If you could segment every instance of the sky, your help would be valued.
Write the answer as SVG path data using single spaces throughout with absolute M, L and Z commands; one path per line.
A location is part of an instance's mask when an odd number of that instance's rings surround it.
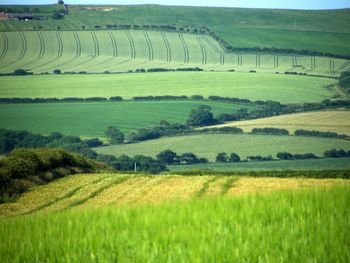
M 140 1 L 132 0 L 121 0 L 117 1 L 107 0 L 66 0 L 66 4 L 96 4 L 100 5 L 105 4 L 113 4 L 117 5 L 132 4 L 152 4 L 173 5 L 196 6 L 208 6 L 231 7 L 261 8 L 297 9 L 327 9 L 350 8 L 350 0 L 203 0 L 199 1 L 179 0 L 138 0 Z M 57 1 L 51 0 L 0 0 L 0 4 L 45 4 L 54 3 Z

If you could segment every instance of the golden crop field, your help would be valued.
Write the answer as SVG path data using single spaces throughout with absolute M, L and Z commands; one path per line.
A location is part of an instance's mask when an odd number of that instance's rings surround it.
M 339 134 L 343 134 L 350 135 L 350 111 L 346 110 L 335 110 L 329 111 L 312 112 L 292 114 L 273 117 L 252 120 L 231 122 L 213 127 L 228 127 L 233 126 L 241 128 L 246 132 L 250 132 L 254 128 L 260 128 L 269 127 L 282 128 L 286 129 L 292 133 L 293 132 L 298 129 L 311 130 L 324 131 L 335 132 Z
M 46 213 L 71 209 L 77 209 L 112 206 L 132 206 L 146 204 L 159 204 L 165 202 L 174 201 L 189 200 L 194 198 L 228 196 L 237 196 L 258 193 L 267 193 L 278 190 L 287 190 L 302 189 L 314 187 L 325 187 L 335 185 L 345 185 L 350 186 L 350 180 L 338 179 L 270 178 L 237 177 L 233 176 L 184 176 L 170 175 L 156 176 L 144 175 L 91 174 L 87 175 L 76 175 L 63 178 L 46 185 L 35 187 L 30 191 L 22 195 L 17 201 L 0 205 L 0 217 L 23 215 L 35 213 Z

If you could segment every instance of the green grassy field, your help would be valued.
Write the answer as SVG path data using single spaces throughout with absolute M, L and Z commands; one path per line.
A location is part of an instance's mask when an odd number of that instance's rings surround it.
M 189 96 L 197 94 L 207 97 L 211 95 L 244 98 L 254 100 L 273 100 L 285 103 L 318 102 L 336 96 L 340 96 L 337 91 L 324 88 L 326 86 L 335 83 L 333 79 L 313 77 L 284 75 L 285 74 L 265 74 L 217 72 L 201 72 L 197 73 L 189 72 L 171 72 L 168 73 L 126 74 L 94 75 L 62 75 L 40 76 L 12 77 L 1 77 L 0 93 L 2 97 L 10 98 L 12 97 L 49 98 L 54 97 L 58 98 L 71 97 L 89 97 L 98 96 L 102 97 L 119 96 L 128 99 L 134 96 L 181 95 L 187 95 Z
M 224 163 L 195 164 L 197 165 L 171 165 L 167 167 L 173 172 L 189 171 L 194 170 L 199 170 L 218 171 L 222 172 L 241 171 L 275 171 L 298 170 L 302 171 L 317 170 L 350 170 L 350 158 L 328 158 L 324 159 L 304 160 L 293 160 L 264 162 L 228 163 L 222 164 Z
M 213 126 L 214 127 L 228 127 L 233 126 L 242 128 L 246 132 L 250 132 L 254 128 L 274 127 L 286 129 L 292 133 L 298 129 L 325 131 L 335 132 L 339 134 L 345 134 L 350 135 L 350 111 L 344 110 L 339 110 L 335 111 L 328 111 L 312 112 L 293 114 L 279 116 L 245 121 L 229 122 L 225 124 L 221 125 Z
M 155 156 L 160 152 L 167 149 L 173 150 L 179 154 L 187 152 L 193 152 L 201 157 L 205 157 L 214 162 L 217 153 L 224 152 L 230 153 L 235 152 L 243 158 L 254 155 L 260 155 L 265 156 L 270 155 L 274 156 L 279 152 L 302 153 L 314 153 L 322 156 L 324 151 L 329 150 L 334 148 L 350 150 L 350 141 L 337 139 L 331 139 L 310 137 L 288 136 L 249 135 L 247 134 L 240 135 L 224 134 L 203 134 L 199 135 L 193 135 L 173 137 L 168 137 L 132 144 L 95 148 L 96 152 L 106 154 L 118 155 L 125 154 L 131 156 L 141 154 L 151 156 Z
M 82 71 L 99 73 L 107 71 L 114 72 L 125 72 L 142 68 L 171 68 L 200 67 L 206 70 L 226 71 L 233 69 L 240 71 L 278 72 L 293 71 L 311 74 L 332 75 L 338 75 L 342 71 L 350 68 L 350 64 L 345 60 L 320 57 L 247 53 L 226 53 L 220 45 L 212 38 L 207 35 L 198 35 L 186 33 L 176 33 L 156 31 L 125 30 L 100 31 L 37 31 L 1 32 L 0 50 L 1 54 L 1 60 L 0 73 L 12 72 L 16 69 L 22 68 L 36 73 L 51 72 L 56 69 L 66 72 L 78 72 Z
M 167 261 L 178 262 L 192 262 L 201 260 L 227 262 L 245 260 L 251 262 L 275 262 L 279 261 L 298 262 L 316 261 L 329 262 L 348 262 L 350 258 L 347 244 L 349 240 L 348 230 L 350 226 L 348 218 L 350 196 L 348 187 L 319 188 L 310 191 L 286 192 L 236 198 L 223 198 L 199 200 L 154 206 L 128 207 L 102 209 L 78 210 L 21 217 L 1 219 L 0 230 L 0 252 L 3 262 L 44 261 L 54 261 L 59 258 L 71 262 L 113 262 L 120 261 L 145 262 L 163 262 Z
M 235 47 L 270 47 L 304 49 L 343 54 L 350 54 L 349 44 L 350 38 L 350 29 L 349 9 L 339 10 L 316 11 L 252 9 L 230 8 L 180 7 L 175 7 L 152 5 L 122 6 L 107 6 L 103 7 L 91 6 L 69 6 L 70 14 L 62 20 L 33 21 L 28 23 L 16 21 L 0 22 L 0 30 L 8 30 L 12 31 L 23 30 L 31 30 L 35 27 L 42 26 L 44 30 L 56 30 L 58 25 L 63 30 L 80 30 L 84 24 L 86 29 L 93 29 L 97 24 L 106 29 L 106 24 L 119 24 L 160 25 L 175 24 L 180 26 L 187 25 L 199 27 L 205 25 L 218 34 Z M 48 6 L 39 6 L 40 10 L 47 12 L 53 7 Z
M 55 131 L 67 135 L 86 136 L 90 137 L 94 136 L 103 137 L 105 129 L 109 126 L 115 126 L 122 130 L 122 132 L 127 133 L 141 128 L 152 127 L 159 124 L 160 120 L 165 120 L 171 123 L 185 123 L 188 116 L 191 110 L 203 104 L 210 106 L 215 115 L 222 113 L 234 111 L 241 108 L 253 109 L 256 107 L 242 104 L 221 103 L 205 101 L 159 101 L 155 102 L 149 101 L 142 101 L 138 102 L 95 102 L 61 103 L 29 104 L 0 104 L 0 128 L 16 130 L 27 130 L 34 133 L 45 134 L 49 134 Z

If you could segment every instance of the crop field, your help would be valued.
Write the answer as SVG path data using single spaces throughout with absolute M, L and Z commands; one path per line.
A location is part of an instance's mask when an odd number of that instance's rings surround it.
M 253 100 L 272 100 L 286 103 L 319 102 L 325 99 L 343 96 L 334 89 L 329 89 L 325 87 L 334 84 L 337 80 L 326 78 L 260 73 L 256 74 L 221 72 L 168 72 L 164 73 L 126 74 L 72 75 L 64 75 L 13 77 L 1 77 L 0 93 L 2 97 L 52 98 L 77 97 L 81 98 L 92 97 L 100 97 L 121 96 L 127 100 L 135 96 L 185 95 L 190 96 L 198 94 L 207 97 L 212 95 L 230 97 L 243 98 Z
M 338 111 L 330 111 L 312 112 L 293 114 L 286 115 L 245 121 L 229 122 L 225 124 L 221 125 L 213 126 L 216 127 L 231 127 L 229 126 L 239 127 L 246 132 L 250 132 L 254 128 L 259 128 L 270 127 L 281 128 L 286 129 L 292 133 L 298 129 L 335 132 L 339 134 L 343 134 L 350 135 L 350 111 L 344 110 L 340 110 Z
M 49 134 L 54 131 L 67 135 L 86 136 L 91 137 L 95 136 L 99 137 L 104 136 L 104 132 L 108 126 L 114 126 L 119 128 L 122 132 L 127 133 L 143 128 L 157 126 L 161 120 L 165 120 L 171 123 L 185 123 L 190 111 L 204 104 L 210 106 L 215 115 L 227 112 L 232 112 L 241 108 L 253 109 L 256 107 L 244 104 L 238 104 L 203 101 L 141 101 L 137 102 L 89 102 L 67 103 L 23 104 L 0 104 L 0 128 L 15 130 L 27 130 L 34 133 L 45 134 Z
M 324 170 L 350 170 L 350 158 L 326 158 L 324 159 L 298 160 L 290 160 L 268 161 L 252 162 L 230 163 L 210 163 L 206 164 L 184 165 L 169 165 L 168 168 L 173 172 L 177 172 L 198 170 L 213 171 L 217 172 L 246 171 L 291 171 L 299 170 L 297 171 Z
M 107 208 L 97 209 L 92 206 L 83 210 L 81 206 L 90 200 L 94 200 L 118 185 L 96 189 L 81 200 L 75 208 L 57 213 L 43 212 L 25 216 L 0 219 L 0 253 L 4 262 L 39 261 L 54 261 L 58 258 L 73 262 L 110 262 L 123 261 L 142 262 L 146 259 L 151 262 L 167 261 L 180 262 L 184 260 L 190 262 L 205 258 L 209 261 L 239 261 L 243 258 L 248 261 L 272 262 L 276 261 L 303 262 L 309 261 L 348 262 L 350 257 L 347 245 L 349 224 L 349 183 L 345 180 L 335 179 L 331 180 L 215 177 L 139 177 L 123 177 L 119 178 L 119 189 L 115 188 L 115 195 L 108 195 Z M 157 200 L 179 200 L 154 206 L 148 203 L 153 194 Z M 33 202 L 25 194 L 16 202 L 33 206 Z M 46 200 L 51 203 L 58 199 L 62 200 L 62 196 L 49 196 Z M 124 202 L 129 195 L 134 202 L 130 207 Z M 32 198 L 38 193 L 38 187 L 31 192 Z M 138 182 L 143 188 L 131 187 Z M 215 198 L 197 198 L 207 196 L 218 196 Z M 179 201 L 190 198 L 195 200 L 184 202 Z M 65 178 L 60 181 L 68 182 L 71 178 Z M 0 205 L 0 211 L 4 211 L 4 205 Z M 51 187 L 54 183 L 42 187 Z M 149 205 L 142 205 L 144 200 Z M 290 191 L 277 191 L 283 189 Z M 85 191 L 84 186 L 80 190 Z
M 39 29 L 44 30 L 57 30 L 58 25 L 62 31 L 81 30 L 83 25 L 86 30 L 93 30 L 97 24 L 103 30 L 108 25 L 134 24 L 139 25 L 161 25 L 194 26 L 198 28 L 205 25 L 215 32 L 228 42 L 235 47 L 266 47 L 293 48 L 299 50 L 308 50 L 350 55 L 349 43 L 350 39 L 350 32 L 349 9 L 312 11 L 308 10 L 283 10 L 261 9 L 187 7 L 150 5 L 118 6 L 79 6 L 69 5 L 70 14 L 61 20 L 52 20 L 24 22 L 20 21 L 5 21 L 0 23 L 0 31 L 25 31 Z M 42 15 L 51 16 L 54 9 L 59 9 L 58 5 L 38 6 Z
M 242 158 L 259 155 L 265 156 L 270 155 L 275 156 L 279 152 L 302 153 L 314 153 L 318 155 L 322 155 L 324 151 L 332 149 L 341 149 L 350 150 L 350 141 L 346 140 L 310 137 L 290 136 L 256 135 L 240 134 L 241 135 L 223 134 L 202 134 L 198 135 L 192 135 L 172 137 L 165 137 L 158 139 L 131 144 L 95 148 L 97 153 L 109 154 L 119 156 L 123 154 L 130 156 L 134 156 L 140 154 L 152 156 L 156 156 L 160 152 L 167 149 L 174 151 L 179 154 L 188 152 L 192 152 L 201 157 L 207 158 L 211 161 L 214 161 L 217 153 L 223 152 L 230 153 L 235 152 Z
M 291 71 L 330 76 L 340 74 L 340 72 L 350 68 L 350 64 L 347 60 L 319 57 L 267 54 L 243 53 L 226 53 L 214 39 L 207 35 L 153 31 L 129 30 L 116 30 L 112 31 L 104 30 L 100 31 L 37 31 L 1 32 L 0 51 L 0 72 L 5 73 L 21 68 L 37 73 L 52 72 L 56 69 L 66 72 L 90 72 L 101 73 L 106 71 L 115 72 L 126 72 L 130 70 L 156 68 L 171 68 L 200 67 L 206 70 L 216 70 L 221 71 L 234 69 L 238 71 L 247 71 L 252 70 L 264 72 L 280 72 Z
M 131 206 L 147 204 L 158 204 L 171 201 L 188 200 L 198 197 L 212 196 L 234 196 L 243 194 L 258 193 L 266 193 L 278 190 L 288 190 L 315 187 L 324 187 L 334 185 L 349 185 L 349 180 L 339 179 L 316 179 L 294 178 L 261 178 L 245 177 L 223 176 L 188 176 L 166 175 L 158 176 L 136 175 L 101 174 L 82 174 L 67 177 L 60 179 L 49 184 L 35 187 L 30 191 L 21 195 L 14 203 L 0 204 L 0 216 L 4 217 L 37 213 L 50 213 L 56 211 L 71 209 L 81 209 L 111 206 Z M 265 183 L 267 188 L 253 187 Z

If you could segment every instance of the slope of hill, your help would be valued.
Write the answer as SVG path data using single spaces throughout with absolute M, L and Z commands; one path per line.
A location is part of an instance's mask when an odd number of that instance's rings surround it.
M 212 126 L 210 127 L 228 127 L 232 126 L 241 128 L 246 132 L 250 132 L 254 128 L 258 128 L 271 127 L 287 129 L 291 133 L 298 129 L 310 130 L 335 132 L 339 134 L 343 134 L 350 135 L 350 111 L 340 111 L 334 111 L 312 112 L 293 114 L 252 120 L 232 122 L 220 125 Z
M 291 178 L 287 179 L 275 178 L 248 178 L 228 176 L 155 176 L 104 174 L 84 174 L 66 177 L 46 185 L 34 187 L 31 191 L 23 194 L 16 202 L 4 204 L 0 204 L 0 216 L 5 217 L 9 216 L 29 214 L 41 212 L 45 213 L 74 208 L 93 208 L 109 206 L 115 206 L 149 204 L 158 204 L 163 202 L 179 200 L 187 200 L 195 197 L 208 196 L 223 196 L 221 195 L 234 196 L 252 193 L 264 193 L 276 190 L 296 189 L 308 187 L 348 184 L 348 181 L 341 179 L 311 179 Z M 258 186 L 262 184 L 267 186 L 263 189 Z
M 328 76 L 337 75 L 350 68 L 350 64 L 347 60 L 322 57 L 281 54 L 265 54 L 252 52 L 227 53 L 220 44 L 208 35 L 154 31 L 130 30 L 102 30 L 100 31 L 71 31 L 1 32 L 0 53 L 0 72 L 5 73 L 12 72 L 16 69 L 21 68 L 37 73 L 51 72 L 56 69 L 66 72 L 126 72 L 131 70 L 157 68 L 168 68 L 173 69 L 180 68 L 199 67 L 205 70 L 228 71 L 226 70 L 270 72 L 295 72 Z
M 350 54 L 349 44 L 350 38 L 350 22 L 349 15 L 350 9 L 319 11 L 307 11 L 285 10 L 225 8 L 185 7 L 149 5 L 141 5 L 137 6 L 69 6 L 70 13 L 62 20 L 33 21 L 28 23 L 17 21 L 0 22 L 0 30 L 32 30 L 41 26 L 45 30 L 56 30 L 58 26 L 63 30 L 81 30 L 83 25 L 85 29 L 93 29 L 97 26 L 104 28 L 108 25 L 123 25 L 127 24 L 146 25 L 162 25 L 175 24 L 181 26 L 193 26 L 198 27 L 207 26 L 235 47 L 269 47 L 303 49 L 342 54 Z M 38 9 L 49 9 L 53 7 L 42 6 Z
M 154 102 L 150 101 L 128 102 L 89 102 L 67 103 L 24 104 L 0 104 L 0 128 L 15 130 L 27 130 L 35 133 L 46 134 L 53 132 L 59 132 L 66 135 L 86 136 L 91 137 L 95 136 L 104 137 L 104 133 L 108 126 L 115 126 L 125 133 L 148 127 L 153 127 L 159 124 L 160 120 L 165 120 L 171 123 L 185 123 L 190 111 L 200 105 L 204 104 L 211 107 L 215 115 L 223 113 L 235 111 L 241 108 L 254 109 L 255 107 L 250 105 L 202 101 L 192 101 L 160 101 Z
M 314 153 L 318 155 L 322 155 L 324 151 L 335 148 L 340 149 L 350 150 L 350 141 L 338 139 L 292 136 L 247 135 L 217 134 L 206 134 L 204 135 L 193 135 L 174 137 L 168 137 L 132 144 L 95 148 L 96 152 L 103 154 L 110 154 L 118 156 L 125 154 L 131 156 L 139 154 L 144 154 L 152 156 L 156 156 L 160 152 L 167 149 L 173 150 L 179 154 L 187 152 L 192 152 L 201 157 L 206 157 L 211 161 L 215 161 L 216 154 L 222 152 L 230 153 L 234 152 L 239 154 L 243 158 L 250 156 L 262 155 L 263 156 L 271 155 L 275 157 L 278 152 L 303 153 Z

